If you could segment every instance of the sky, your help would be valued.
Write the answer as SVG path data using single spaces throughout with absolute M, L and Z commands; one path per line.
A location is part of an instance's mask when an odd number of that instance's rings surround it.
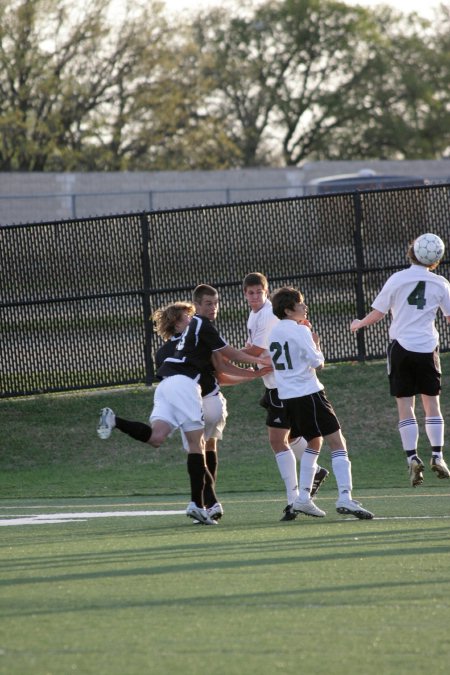
M 441 0 L 343 0 L 349 4 L 358 4 L 369 8 L 381 4 L 390 5 L 401 12 L 406 13 L 416 12 L 423 16 L 428 17 L 432 16 L 433 9 L 441 4 Z M 233 0 L 165 0 L 167 8 L 170 12 L 177 12 L 186 10 L 190 8 L 195 10 L 205 7 L 218 5 L 224 6 L 229 2 L 233 2 Z

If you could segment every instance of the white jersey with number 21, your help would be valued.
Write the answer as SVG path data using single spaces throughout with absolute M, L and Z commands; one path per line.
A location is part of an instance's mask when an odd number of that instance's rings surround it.
M 324 388 L 317 377 L 315 369 L 324 363 L 323 353 L 316 347 L 312 337 L 311 330 L 306 326 L 298 324 L 294 321 L 285 318 L 276 324 L 269 335 L 269 350 L 274 369 L 274 375 L 280 399 L 296 398 L 318 392 Z

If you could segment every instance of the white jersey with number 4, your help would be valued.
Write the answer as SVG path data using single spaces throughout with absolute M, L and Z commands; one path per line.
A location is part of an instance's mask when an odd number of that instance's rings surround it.
M 278 323 L 279 319 L 273 314 L 272 303 L 267 298 L 265 302 L 257 312 L 251 311 L 247 322 L 248 340 L 248 344 L 257 346 L 265 351 L 261 355 L 268 355 L 269 335 L 274 325 Z M 272 372 L 262 377 L 265 386 L 270 389 L 276 389 L 275 379 Z
M 324 364 L 324 358 L 321 350 L 317 348 L 313 340 L 311 331 L 307 326 L 301 325 L 290 319 L 283 319 L 272 329 L 269 339 L 269 350 L 274 369 L 275 379 L 280 399 L 289 399 L 308 395 L 319 391 L 324 388 L 317 377 L 315 369 Z
M 450 284 L 445 278 L 434 273 L 424 266 L 412 264 L 409 268 L 393 274 L 386 282 L 382 289 L 372 304 L 373 308 L 383 313 L 391 311 L 392 319 L 389 331 L 390 340 L 397 340 L 404 349 L 415 352 L 432 353 L 439 343 L 439 335 L 435 325 L 435 318 L 439 308 L 445 316 L 450 316 Z

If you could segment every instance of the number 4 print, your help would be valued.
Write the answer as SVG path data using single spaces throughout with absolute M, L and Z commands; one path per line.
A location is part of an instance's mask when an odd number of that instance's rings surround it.
M 426 304 L 425 291 L 426 285 L 426 281 L 419 281 L 416 286 L 410 294 L 407 299 L 409 305 L 416 305 L 417 309 L 422 310 Z

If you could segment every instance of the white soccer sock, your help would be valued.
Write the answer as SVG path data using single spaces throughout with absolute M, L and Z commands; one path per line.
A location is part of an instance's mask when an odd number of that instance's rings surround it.
M 305 450 L 307 446 L 307 441 L 302 437 L 297 437 L 289 440 L 289 445 L 293 451 L 296 458 L 299 463 L 303 456 Z M 316 472 L 322 467 L 317 463 Z
M 444 420 L 441 416 L 434 417 L 425 417 L 425 430 L 431 446 L 434 447 L 442 447 L 444 444 Z
M 308 447 L 305 450 L 300 463 L 300 473 L 299 496 L 301 500 L 310 499 L 310 496 L 315 474 L 317 470 L 317 460 L 320 453 Z
M 289 440 L 289 444 L 294 453 L 297 460 L 300 461 L 302 457 L 307 446 L 306 440 L 302 437 L 297 437 Z
M 418 442 L 419 432 L 418 426 L 416 418 L 410 418 L 403 420 L 399 421 L 398 425 L 398 429 L 401 437 L 402 446 L 404 451 L 416 450 Z
M 288 504 L 292 504 L 295 499 L 298 495 L 298 488 L 297 465 L 296 459 L 293 451 L 289 448 L 288 450 L 275 454 L 275 456 L 280 474 L 285 484 L 287 500 Z
M 338 489 L 339 495 L 352 500 L 352 482 L 351 463 L 348 457 L 347 451 L 344 449 L 340 449 L 331 452 L 332 459 L 332 467 L 335 477 Z

